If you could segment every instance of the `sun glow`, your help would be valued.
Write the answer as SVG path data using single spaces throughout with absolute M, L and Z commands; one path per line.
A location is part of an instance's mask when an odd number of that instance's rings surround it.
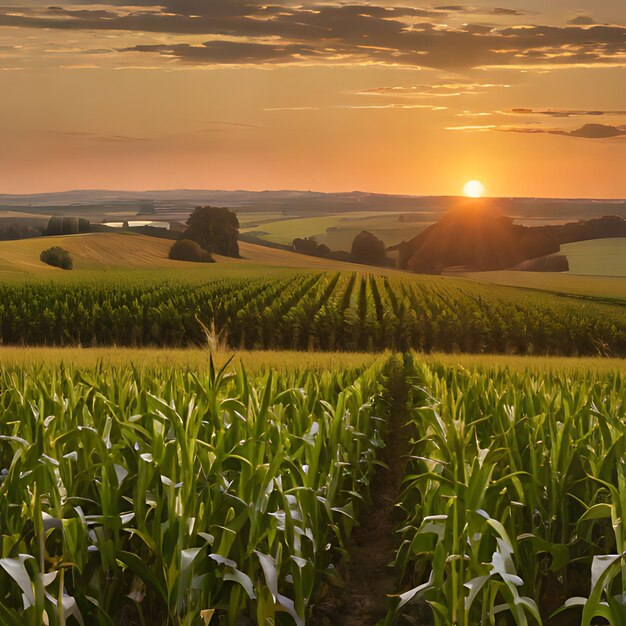
M 471 180 L 464 185 L 463 192 L 466 197 L 473 198 L 481 198 L 484 194 L 484 185 L 480 181 L 476 180 Z

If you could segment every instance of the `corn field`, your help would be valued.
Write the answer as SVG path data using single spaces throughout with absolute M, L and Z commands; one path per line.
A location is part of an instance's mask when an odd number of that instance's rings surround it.
M 626 311 L 619 305 L 510 288 L 487 286 L 468 281 L 428 277 L 394 278 L 352 273 L 294 274 L 280 278 L 219 279 L 208 283 L 195 281 L 127 282 L 12 283 L 0 285 L 0 344 L 9 345 L 100 346 L 141 346 L 182 347 L 206 344 L 205 329 L 212 329 L 224 345 L 237 349 L 277 349 L 380 352 L 384 349 L 479 353 L 626 356 Z
M 0 374 L 0 622 L 5 626 L 78 624 L 110 626 L 116 624 L 183 625 L 216 623 L 234 626 L 246 619 L 259 624 L 305 624 L 339 580 L 338 568 L 345 555 L 348 538 L 369 488 L 384 421 L 376 415 L 382 372 L 380 362 L 369 369 L 315 374 L 270 373 L 251 379 L 243 369 L 211 368 L 206 375 L 179 370 L 140 371 L 131 367 L 83 370 L 43 367 L 4 369 Z
M 382 468 L 379 458 L 392 423 L 402 422 L 407 445 L 404 478 L 397 500 L 397 549 L 393 564 L 398 592 L 388 598 L 387 626 L 404 624 L 478 626 L 626 623 L 626 541 L 623 525 L 626 503 L 626 380 L 618 373 L 511 372 L 505 369 L 475 369 L 421 363 L 416 356 L 383 356 L 372 365 L 344 370 L 288 372 L 271 368 L 253 375 L 229 363 L 218 370 L 210 363 L 206 373 L 166 366 L 142 368 L 99 364 L 96 368 L 36 365 L 5 367 L 0 374 L 0 623 L 10 626 L 71 625 L 239 626 L 243 624 L 337 624 L 332 615 L 344 591 L 344 570 L 350 557 L 352 532 L 366 514 L 374 477 Z M 407 405 L 400 416 L 389 413 L 400 385 Z
M 604 376 L 513 373 L 503 370 L 470 372 L 460 368 L 415 366 L 411 377 L 412 394 L 409 427 L 413 443 L 399 506 L 403 515 L 395 565 L 404 590 L 395 600 L 387 624 L 411 623 L 421 601 L 428 603 L 434 625 L 478 626 L 497 624 L 626 624 L 626 538 L 623 521 L 626 513 L 626 380 L 618 373 Z

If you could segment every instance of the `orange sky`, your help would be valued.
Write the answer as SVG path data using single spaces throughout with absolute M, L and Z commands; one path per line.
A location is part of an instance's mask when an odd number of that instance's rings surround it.
M 313 2 L 262 4 L 252 0 L 140 0 L 126 7 L 121 0 L 92 4 L 79 0 L 54 6 L 31 0 L 5 0 L 0 16 L 0 193 L 26 193 L 81 188 L 140 189 L 179 188 L 361 190 L 425 195 L 460 193 L 466 179 L 482 179 L 489 195 L 626 197 L 626 4 L 621 0 L 594 2 L 521 0 L 516 3 L 488 1 L 451 7 L 407 0 L 378 0 L 338 3 Z

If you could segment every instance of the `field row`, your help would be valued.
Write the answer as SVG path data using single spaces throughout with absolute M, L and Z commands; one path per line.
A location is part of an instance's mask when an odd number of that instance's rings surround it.
M 0 288 L 0 340 L 4 345 L 161 346 L 205 345 L 208 330 L 213 341 L 239 349 L 274 349 L 379 351 L 386 349 L 456 352 L 573 355 L 626 355 L 626 312 L 623 307 L 503 287 L 489 287 L 468 281 L 429 277 L 395 278 L 349 273 L 317 273 L 268 278 L 230 279 L 202 282 L 129 283 L 99 285 L 95 282 L 3 284 Z
M 601 617 L 611 624 L 626 624 L 626 537 L 625 528 L 626 380 L 620 375 L 567 375 L 511 373 L 504 369 L 472 373 L 462 368 L 414 366 L 409 427 L 413 442 L 402 493 L 398 503 L 404 515 L 399 531 L 402 541 L 395 560 L 396 570 L 405 587 L 386 623 L 397 623 L 399 616 L 421 615 L 420 603 L 428 603 L 435 625 L 474 626 L 492 624 L 498 615 L 507 616 L 505 624 L 598 624 Z
M 367 499 L 377 451 L 383 444 L 379 433 L 381 421 L 374 416 L 382 363 L 366 369 L 299 375 L 273 372 L 251 379 L 241 368 L 234 372 L 212 368 L 204 375 L 167 368 L 141 372 L 130 367 L 83 370 L 52 368 L 3 369 L 0 375 L 0 565 L 0 623 L 7 625 L 122 624 L 183 625 L 217 623 L 234 626 L 247 617 L 257 623 L 304 624 L 339 578 L 337 571 L 362 501 Z
M 350 536 L 370 498 L 372 480 L 391 425 L 401 425 L 405 449 L 390 449 L 386 457 L 405 471 L 396 504 L 400 513 L 394 569 L 399 594 L 389 597 L 386 624 L 424 623 L 467 626 L 502 624 L 593 624 L 598 616 L 613 624 L 626 623 L 624 501 L 626 486 L 626 382 L 620 374 L 511 372 L 503 369 L 474 370 L 419 362 L 409 356 L 382 358 L 370 366 L 295 374 L 284 370 L 249 376 L 243 368 L 209 369 L 204 373 L 163 366 L 142 369 L 101 365 L 83 370 L 56 366 L 7 367 L 0 371 L 0 622 L 9 625 L 217 624 L 329 624 L 343 593 L 341 580 L 350 551 Z M 400 393 L 406 409 L 396 416 L 388 408 L 397 405 Z

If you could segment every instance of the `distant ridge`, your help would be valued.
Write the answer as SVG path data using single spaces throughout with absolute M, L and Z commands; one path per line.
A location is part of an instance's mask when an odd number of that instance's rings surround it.
M 447 211 L 463 205 L 467 200 L 454 196 L 389 195 L 356 190 L 335 193 L 295 190 L 266 190 L 262 191 L 230 190 L 175 189 L 167 190 L 127 191 L 105 190 L 79 190 L 21 195 L 9 194 L 0 195 L 0 211 L 19 210 L 25 207 L 48 209 L 47 213 L 52 214 L 64 207 L 74 207 L 73 213 L 82 206 L 100 210 L 104 205 L 114 211 L 121 205 L 126 209 L 142 203 L 150 203 L 157 212 L 168 210 L 185 212 L 199 205 L 208 204 L 231 207 L 241 211 L 276 211 L 299 217 L 306 213 L 322 214 L 327 213 L 356 212 L 404 213 L 417 212 L 432 214 L 434 221 Z M 519 198 L 490 198 L 480 201 L 487 208 L 496 209 L 508 215 L 524 219 L 553 219 L 565 221 L 600 217 L 607 214 L 626 214 L 626 200 L 589 199 Z

